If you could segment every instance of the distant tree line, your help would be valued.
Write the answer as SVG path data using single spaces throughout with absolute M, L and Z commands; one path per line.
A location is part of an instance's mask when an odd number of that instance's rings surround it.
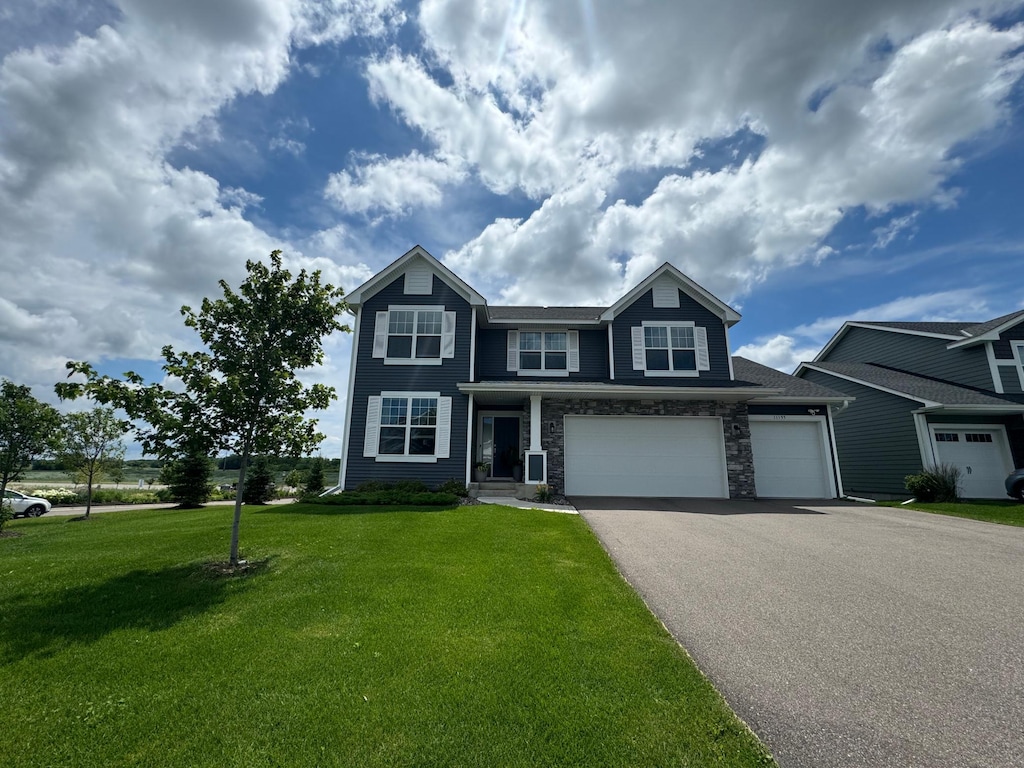
M 267 457 L 268 467 L 273 474 L 285 474 L 294 470 L 307 473 L 316 457 L 308 456 L 306 457 Z M 123 466 L 127 469 L 162 469 L 169 463 L 165 460 L 155 459 L 133 459 L 123 461 Z M 31 463 L 31 469 L 38 471 L 63 471 L 67 469 L 58 458 L 36 458 Z M 241 465 L 241 457 L 235 454 L 210 458 L 219 470 L 239 470 Z M 328 475 L 340 472 L 340 459 L 331 459 L 323 458 L 324 470 Z M 250 458 L 249 467 L 253 465 L 255 458 Z

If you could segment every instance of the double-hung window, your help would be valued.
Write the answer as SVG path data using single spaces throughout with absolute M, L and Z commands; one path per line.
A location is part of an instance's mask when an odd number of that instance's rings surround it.
M 519 330 L 508 332 L 508 371 L 516 371 L 523 376 L 533 375 L 566 376 L 571 372 L 579 371 L 579 331 L 560 330 Z
M 378 461 L 435 461 L 439 458 L 447 458 L 449 454 L 451 411 L 451 397 L 442 397 L 438 392 L 384 392 L 379 396 L 371 396 L 368 401 L 364 450 L 364 456 L 373 457 Z
M 424 365 L 441 364 L 443 358 L 454 357 L 456 313 L 437 306 L 390 306 L 388 311 L 377 312 L 372 357 L 383 358 L 386 364 Z
M 633 369 L 644 371 L 644 376 L 698 376 L 700 371 L 710 369 L 706 329 L 691 322 L 670 322 L 645 321 L 632 329 L 633 355 Z

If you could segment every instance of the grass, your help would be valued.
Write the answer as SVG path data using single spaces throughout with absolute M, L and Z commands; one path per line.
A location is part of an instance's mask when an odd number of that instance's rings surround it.
M 487 506 L 436 511 L 291 505 L 245 511 L 242 528 L 243 554 L 263 566 L 246 577 L 215 576 L 204 565 L 225 558 L 231 509 L 112 512 L 81 523 L 58 518 L 13 521 L 9 528 L 24 535 L 0 540 L 0 696 L 8 724 L 0 733 L 0 753 L 6 766 L 551 766 L 772 765 L 772 760 L 618 574 L 583 521 L 579 517 Z
M 940 514 L 1014 526 L 1024 526 L 1024 504 L 1007 500 L 971 500 L 957 503 L 936 503 L 914 502 L 904 507 L 900 502 L 893 501 L 879 502 L 880 506 L 901 507 Z

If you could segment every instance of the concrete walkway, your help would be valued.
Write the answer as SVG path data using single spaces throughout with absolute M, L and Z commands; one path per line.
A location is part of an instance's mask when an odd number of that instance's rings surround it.
M 134 510 L 167 509 L 176 509 L 177 505 L 173 503 L 147 503 L 145 504 L 99 505 L 93 505 L 90 514 Z M 54 506 L 50 512 L 46 513 L 45 517 L 71 516 L 81 516 L 85 514 L 86 508 L 83 504 L 78 506 Z M 233 506 L 235 501 L 224 501 L 208 502 L 205 506 Z M 271 505 L 294 503 L 295 499 L 289 498 L 269 501 Z
M 525 509 L 534 509 L 558 512 L 569 514 L 578 514 L 576 507 L 569 505 L 563 505 L 521 500 L 513 497 L 501 496 L 481 496 L 477 498 L 482 503 L 501 505 Z
M 1012 768 L 1024 767 L 1024 529 L 892 508 L 825 502 L 573 499 L 624 575 L 739 714 L 765 742 L 783 768 L 877 767 Z

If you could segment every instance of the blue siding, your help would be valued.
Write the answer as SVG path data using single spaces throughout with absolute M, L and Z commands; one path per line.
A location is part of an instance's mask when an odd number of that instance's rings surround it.
M 530 380 L 529 376 L 520 376 L 515 372 L 507 371 L 507 329 L 479 329 L 477 333 L 477 354 L 476 359 L 477 381 L 516 380 Z M 568 378 L 576 380 L 604 381 L 609 378 L 607 343 L 607 330 L 603 327 L 599 330 L 579 330 L 580 364 L 580 371 L 571 373 Z M 565 377 L 536 376 L 536 380 L 565 380 Z M 546 330 L 558 330 L 558 326 L 551 326 Z M 533 330 L 527 326 L 523 326 L 520 330 Z
M 615 380 L 622 383 L 685 387 L 690 386 L 703 386 L 710 382 L 729 381 L 729 354 L 724 323 L 719 317 L 681 291 L 679 308 L 654 308 L 653 303 L 653 292 L 649 290 L 618 315 L 613 322 Z M 696 325 L 706 327 L 710 362 L 710 370 L 701 372 L 698 377 L 645 377 L 643 371 L 633 371 L 631 327 L 639 326 L 643 321 L 693 321 Z
M 1017 365 L 1009 366 L 998 365 L 997 369 L 999 372 L 1004 394 L 1020 394 L 1024 391 L 1021 387 Z
M 457 383 L 469 381 L 469 357 L 471 337 L 472 311 L 469 303 L 434 275 L 432 295 L 404 295 L 404 276 L 400 276 L 364 303 L 360 311 L 356 377 L 353 393 L 345 486 L 348 491 L 366 480 L 420 479 L 429 485 L 436 485 L 450 478 L 466 480 L 468 398 L 457 390 Z M 431 463 L 376 462 L 373 458 L 362 457 L 368 397 L 383 391 L 437 391 L 452 398 L 450 458 Z M 443 361 L 442 365 L 407 366 L 384 365 L 383 359 L 372 358 L 376 311 L 386 311 L 389 305 L 443 305 L 447 311 L 457 311 L 455 357 Z
M 1006 360 L 1013 359 L 1013 355 L 1011 346 L 1011 342 L 1016 341 L 1024 341 L 1024 321 L 1002 332 L 999 336 L 999 340 L 993 343 L 994 354 L 996 358 Z
M 985 351 L 983 346 L 961 349 L 947 350 L 948 340 L 851 326 L 837 344 L 832 348 L 823 360 L 829 362 L 862 362 L 873 363 L 973 387 L 992 390 L 993 384 Z
M 919 402 L 886 393 L 817 371 L 804 371 L 802 378 L 856 398 L 846 409 L 833 415 L 837 451 L 845 490 L 851 495 L 900 495 L 906 493 L 904 478 L 910 474 L 919 473 L 922 468 L 920 450 L 912 412 L 922 406 Z

